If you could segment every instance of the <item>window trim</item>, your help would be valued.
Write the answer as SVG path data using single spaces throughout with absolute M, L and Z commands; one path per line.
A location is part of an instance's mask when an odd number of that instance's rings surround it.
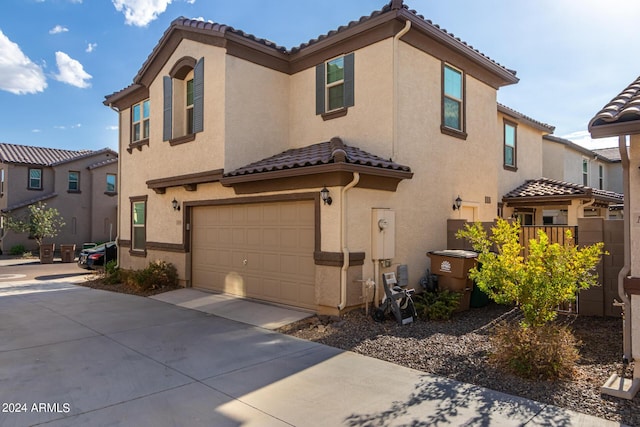
M 70 193 L 80 193 L 81 191 L 80 185 L 81 183 L 81 175 L 80 171 L 74 170 L 69 170 L 68 172 L 67 187 L 67 192 Z M 76 183 L 77 187 L 76 189 L 72 189 L 70 184 L 74 181 L 71 180 L 71 174 L 77 174 L 77 179 Z
M 441 62 L 441 123 L 440 128 L 442 133 L 451 136 L 461 139 L 466 140 L 467 136 L 466 129 L 466 73 L 462 70 L 446 62 Z M 445 72 L 447 68 L 460 73 L 462 98 L 461 100 L 445 94 Z M 460 123 L 461 129 L 457 129 L 445 125 L 445 98 L 448 98 L 460 103 L 460 115 L 461 113 Z
M 133 256 L 141 256 L 146 257 L 147 253 L 147 232 L 148 204 L 148 196 L 140 196 L 130 197 L 130 233 L 131 243 L 129 251 L 129 254 Z M 141 227 L 143 228 L 144 232 L 144 249 L 139 249 L 135 248 L 136 243 L 135 238 L 134 211 L 135 205 L 139 203 L 144 203 L 144 223 Z
M 175 63 L 168 75 L 163 77 L 163 141 L 168 142 L 171 146 L 195 140 L 195 135 L 204 131 L 204 56 L 197 60 L 191 57 L 183 57 Z M 180 135 L 174 135 L 176 128 L 173 118 L 184 113 L 184 133 Z M 193 104 L 186 105 L 188 83 L 191 79 L 193 88 Z M 193 111 L 193 119 L 189 124 L 188 117 L 189 108 Z M 174 85 L 174 80 L 180 80 L 184 85 Z M 180 92 L 178 97 L 174 96 L 176 91 L 182 92 L 182 88 L 184 88 L 183 96 Z M 186 80 L 191 72 L 193 77 Z M 184 95 L 184 105 L 180 100 Z
M 132 105 L 130 111 L 130 146 L 137 145 L 142 145 L 144 142 L 149 140 L 149 134 L 145 135 L 145 129 L 150 133 L 150 99 L 148 98 L 143 100 Z M 138 121 L 134 121 L 134 111 L 136 107 L 140 107 L 140 118 Z M 139 132 L 139 138 L 135 140 L 135 133 L 134 129 L 137 124 L 140 127 Z M 144 105 L 147 104 L 148 108 L 148 115 L 149 116 L 145 117 L 144 112 L 145 110 Z M 145 122 L 148 123 L 148 127 L 149 128 L 145 127 Z
M 590 170 L 589 163 L 589 159 L 583 156 L 582 161 L 582 180 L 583 186 L 588 187 L 589 185 L 589 174 Z M 585 168 L 586 165 L 586 170 Z
M 503 167 L 505 170 L 516 171 L 518 170 L 517 163 L 517 129 L 518 127 L 517 123 L 511 121 L 503 118 Z M 506 157 L 507 137 L 507 126 L 514 128 L 513 153 L 513 164 L 506 164 L 507 155 Z
M 111 196 L 116 195 L 117 193 L 117 174 L 111 173 L 106 173 L 105 178 L 105 190 L 104 194 Z M 109 190 L 109 179 L 110 175 L 114 177 L 114 181 L 113 190 Z
M 28 170 L 28 174 L 27 178 L 28 180 L 27 185 L 27 189 L 29 190 L 38 191 L 42 191 L 44 187 L 43 182 L 43 169 L 41 168 L 35 168 L 29 167 Z M 39 181 L 39 187 L 33 187 L 31 184 L 31 172 L 32 170 L 36 170 L 40 172 Z
M 604 175 L 604 165 L 600 164 L 598 164 L 598 178 L 599 188 L 600 190 L 604 190 L 604 180 L 605 182 Z
M 320 115 L 324 121 L 329 120 L 347 115 L 349 108 L 355 106 L 355 54 L 353 52 L 346 54 L 331 58 L 316 66 L 316 115 Z M 343 79 L 339 82 L 327 83 L 327 79 L 328 63 L 341 58 L 344 60 L 344 70 Z M 343 84 L 343 107 L 328 110 L 328 106 L 329 99 L 328 92 L 330 87 L 334 87 L 340 84 Z

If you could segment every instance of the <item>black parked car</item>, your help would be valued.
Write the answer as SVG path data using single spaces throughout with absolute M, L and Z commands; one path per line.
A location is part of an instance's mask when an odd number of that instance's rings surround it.
M 108 262 L 117 258 L 117 247 L 115 242 L 107 242 L 88 249 L 84 249 L 80 252 L 78 260 L 78 266 L 85 269 L 94 269 L 102 267 Z

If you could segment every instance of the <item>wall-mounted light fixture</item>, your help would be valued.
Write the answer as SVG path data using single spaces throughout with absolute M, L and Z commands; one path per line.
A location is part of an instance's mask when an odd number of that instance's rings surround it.
M 322 201 L 326 206 L 326 204 L 331 205 L 332 203 L 332 199 L 330 195 L 329 196 L 329 191 L 326 187 L 322 187 L 324 188 L 320 191 Z
M 458 195 L 454 202 L 453 206 L 452 204 L 452 208 L 455 212 L 455 210 L 459 210 L 461 206 L 462 200 L 459 195 Z
M 174 210 L 179 211 L 181 210 L 180 205 L 178 201 L 174 198 L 171 203 Z

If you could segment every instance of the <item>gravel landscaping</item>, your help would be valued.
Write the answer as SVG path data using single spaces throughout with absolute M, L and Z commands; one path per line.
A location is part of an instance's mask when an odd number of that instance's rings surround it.
M 578 365 L 574 376 L 571 380 L 549 381 L 534 381 L 518 378 L 490 365 L 488 358 L 490 347 L 488 336 L 498 320 L 518 320 L 518 314 L 515 310 L 494 304 L 455 314 L 451 321 L 439 322 L 418 321 L 401 327 L 391 320 L 380 323 L 375 322 L 361 310 L 355 310 L 340 318 L 314 316 L 283 328 L 279 331 L 294 336 L 391 362 L 429 373 L 558 406 L 633 426 L 640 426 L 640 395 L 630 401 L 600 394 L 600 388 L 611 374 L 621 370 L 622 340 L 622 323 L 620 319 L 561 315 L 559 321 L 570 325 L 575 335 L 582 343 Z

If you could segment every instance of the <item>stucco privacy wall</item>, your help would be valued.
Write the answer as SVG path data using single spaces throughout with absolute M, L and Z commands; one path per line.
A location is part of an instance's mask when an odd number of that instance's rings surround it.
M 631 217 L 630 243 L 631 263 L 631 271 L 630 276 L 635 278 L 640 277 L 640 175 L 637 168 L 640 161 L 640 134 L 630 135 L 630 144 L 629 148 L 630 164 L 629 176 L 630 180 L 630 194 L 625 194 L 625 197 L 630 197 Z M 636 364 L 633 376 L 640 379 L 640 294 L 631 294 L 632 330 L 632 354 Z

